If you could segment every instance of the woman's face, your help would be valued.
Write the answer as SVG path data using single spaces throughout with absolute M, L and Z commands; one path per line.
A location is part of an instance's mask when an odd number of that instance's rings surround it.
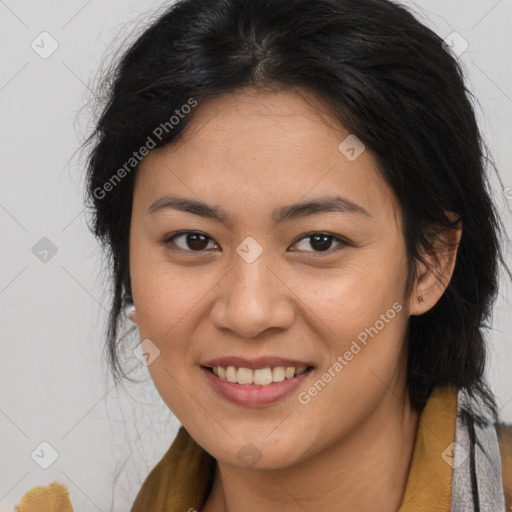
M 405 299 L 407 265 L 400 210 L 392 192 L 377 172 L 374 158 L 353 139 L 348 136 L 327 114 L 319 115 L 322 104 L 303 92 L 239 92 L 206 101 L 198 106 L 183 138 L 173 145 L 152 151 L 140 164 L 135 185 L 130 237 L 130 270 L 136 321 L 149 358 L 149 371 L 162 398 L 195 440 L 217 459 L 242 468 L 257 460 L 258 468 L 284 468 L 322 451 L 350 434 L 376 409 L 386 393 L 403 398 L 406 378 L 403 346 L 407 320 L 415 307 Z M 256 384 L 228 384 L 203 367 L 216 358 L 248 359 L 246 365 L 261 369 Z M 269 385 L 259 385 L 271 376 L 282 379 L 282 371 L 272 367 L 292 365 L 290 361 L 255 361 L 259 358 L 280 358 L 296 361 L 295 367 L 312 366 L 304 375 Z M 184 211 L 169 201 L 170 197 L 199 202 L 224 212 L 220 220 L 198 208 Z M 251 379 L 250 370 L 235 371 L 240 361 L 233 360 L 228 374 Z M 300 208 L 297 204 L 330 201 L 331 208 L 311 205 Z

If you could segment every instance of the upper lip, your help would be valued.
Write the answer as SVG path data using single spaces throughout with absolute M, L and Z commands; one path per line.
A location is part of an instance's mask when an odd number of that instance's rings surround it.
M 298 368 L 306 366 L 306 367 L 314 365 L 306 362 L 284 358 L 271 356 L 265 356 L 249 360 L 242 357 L 232 356 L 226 356 L 213 359 L 202 363 L 202 366 L 211 367 L 218 367 L 216 366 L 226 367 L 230 366 L 247 368 L 252 369 L 258 369 L 270 367 L 293 367 Z

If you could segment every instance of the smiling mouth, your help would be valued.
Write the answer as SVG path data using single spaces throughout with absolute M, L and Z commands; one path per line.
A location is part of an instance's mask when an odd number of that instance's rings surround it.
M 296 367 L 290 366 L 286 367 L 282 366 L 270 367 L 255 369 L 231 366 L 216 366 L 212 367 L 206 366 L 201 366 L 219 378 L 220 380 L 240 385 L 265 386 L 292 379 L 310 371 L 315 367 L 311 366 L 304 366 Z

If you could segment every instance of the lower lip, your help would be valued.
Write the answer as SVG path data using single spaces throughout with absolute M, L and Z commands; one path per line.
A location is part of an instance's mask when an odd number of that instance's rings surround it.
M 296 377 L 278 382 L 263 386 L 253 385 L 243 385 L 236 383 L 232 383 L 221 379 L 203 366 L 201 369 L 215 389 L 221 396 L 230 401 L 240 405 L 255 407 L 274 403 L 288 395 L 298 387 L 309 375 L 312 371 L 312 367 Z

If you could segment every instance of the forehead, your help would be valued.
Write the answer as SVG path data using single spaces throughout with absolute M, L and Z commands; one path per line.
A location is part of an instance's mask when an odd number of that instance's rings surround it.
M 353 161 L 339 147 L 351 134 L 335 119 L 329 115 L 328 108 L 320 99 L 304 91 L 286 90 L 275 92 L 248 89 L 227 94 L 201 102 L 195 109 L 182 137 L 175 142 L 153 151 L 142 160 L 137 173 L 136 193 L 155 198 L 158 194 L 179 192 L 205 200 L 213 199 L 215 203 L 231 204 L 247 210 L 250 204 L 260 211 L 312 197 L 339 194 L 374 212 L 396 206 L 392 191 L 382 178 L 370 150 L 365 150 Z

